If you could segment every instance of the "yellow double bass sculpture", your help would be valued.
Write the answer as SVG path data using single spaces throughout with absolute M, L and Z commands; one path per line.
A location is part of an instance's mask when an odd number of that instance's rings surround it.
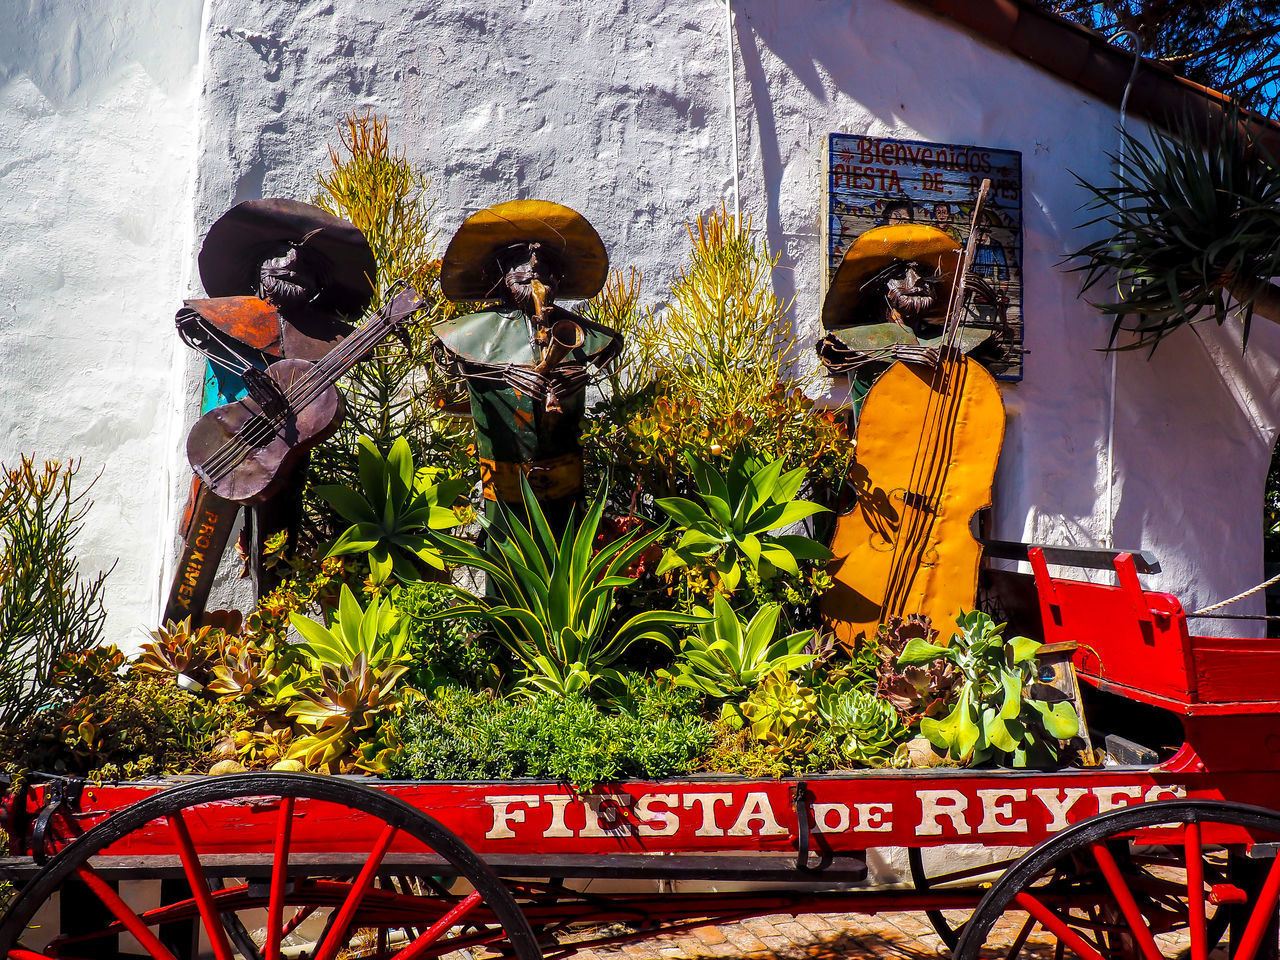
M 901 336 L 902 347 L 884 355 L 900 357 L 872 385 L 864 400 L 856 431 L 856 464 L 849 479 L 858 492 L 853 508 L 838 518 L 832 543 L 834 587 L 822 597 L 823 619 L 845 647 L 852 648 L 862 635 L 873 639 L 877 625 L 894 616 L 927 615 L 944 643 L 955 632 L 955 614 L 974 605 L 981 547 L 970 531 L 973 514 L 990 504 L 992 483 L 1004 433 L 1005 414 L 999 389 L 987 369 L 965 354 L 963 325 L 976 233 L 971 226 L 969 238 L 954 274 L 942 335 L 933 341 Z M 988 185 L 985 181 L 974 206 L 975 224 L 985 200 Z M 947 273 L 947 256 L 933 258 L 940 272 Z

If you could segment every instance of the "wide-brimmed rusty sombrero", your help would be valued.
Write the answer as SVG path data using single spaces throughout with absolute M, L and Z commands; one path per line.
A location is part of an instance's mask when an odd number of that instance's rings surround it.
M 440 285 L 444 295 L 454 301 L 494 299 L 503 275 L 497 254 L 515 243 L 539 242 L 556 254 L 562 270 L 557 296 L 564 299 L 589 299 L 604 287 L 608 271 L 608 256 L 600 237 L 585 217 L 568 207 L 555 202 L 529 199 L 504 202 L 474 213 L 463 222 L 448 245 L 441 266 Z
M 313 307 L 355 318 L 364 312 L 373 297 L 376 265 L 372 251 L 362 232 L 349 222 L 308 203 L 282 198 L 261 198 L 240 203 L 223 214 L 210 228 L 197 259 L 202 282 L 209 297 L 257 295 L 261 262 L 280 254 L 283 243 L 301 244 L 318 256 L 323 273 L 324 294 Z
M 918 261 L 939 271 L 949 289 L 954 279 L 961 251 L 955 240 L 943 231 L 929 225 L 905 223 L 874 227 L 858 236 L 846 251 L 824 300 L 822 311 L 823 328 L 830 329 L 848 326 L 870 280 L 896 260 Z

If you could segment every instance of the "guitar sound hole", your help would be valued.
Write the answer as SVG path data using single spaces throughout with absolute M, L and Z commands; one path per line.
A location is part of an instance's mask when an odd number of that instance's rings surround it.
M 277 435 L 278 425 L 269 418 L 263 415 L 255 415 L 244 423 L 238 433 L 239 439 L 254 447 L 263 447 L 270 443 Z

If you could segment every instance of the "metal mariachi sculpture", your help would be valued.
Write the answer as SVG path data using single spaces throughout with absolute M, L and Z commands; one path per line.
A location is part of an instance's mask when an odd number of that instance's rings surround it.
M 282 198 L 249 200 L 230 209 L 212 225 L 197 260 L 208 299 L 186 301 L 175 319 L 180 337 L 208 359 L 200 420 L 193 430 L 195 482 L 184 527 L 186 542 L 165 610 L 165 620 L 200 615 L 240 504 L 253 504 L 246 512 L 247 553 L 258 596 L 270 588 L 262 561 L 262 544 L 271 533 L 297 525 L 301 445 L 283 442 L 298 432 L 299 423 L 289 415 L 294 406 L 312 406 L 301 419 L 314 431 L 323 411 L 290 393 L 289 381 L 318 361 L 324 361 L 354 330 L 346 318 L 360 316 L 374 296 L 375 259 L 362 233 L 351 224 L 312 205 Z M 267 449 L 278 455 L 278 469 L 263 483 L 262 456 Z M 245 471 L 254 473 L 254 484 L 244 482 Z M 283 370 L 271 366 L 282 361 L 291 365 Z M 327 393 L 320 402 L 334 406 Z
M 443 293 L 454 301 L 499 300 L 499 306 L 440 323 L 433 328 L 435 361 L 449 374 L 466 378 L 476 430 L 484 497 L 491 503 L 522 504 L 520 476 L 526 477 L 550 523 L 561 528 L 583 488 L 583 466 L 580 436 L 588 378 L 615 360 L 622 346 L 621 334 L 557 306 L 557 298 L 588 299 L 600 291 L 607 277 L 608 256 L 598 235 L 586 219 L 568 207 L 547 201 L 519 200 L 496 205 L 471 215 L 454 234 L 443 259 L 440 280 Z
M 834 586 L 822 598 L 822 613 L 842 644 L 851 647 L 891 616 L 928 615 L 944 640 L 953 633 L 956 612 L 973 606 L 981 548 L 969 530 L 973 515 L 988 504 L 1004 430 L 1004 407 L 994 378 L 964 350 L 976 346 L 963 335 L 967 299 L 972 293 L 969 274 L 976 238 L 972 230 L 962 257 L 949 237 L 930 227 L 891 226 L 870 230 L 851 246 L 828 295 L 823 319 L 845 306 L 857 308 L 868 278 L 889 270 L 885 299 L 874 306 L 886 320 L 869 333 L 862 354 L 872 361 L 897 360 L 872 383 L 862 405 L 857 431 L 856 505 L 838 518 L 832 545 Z M 920 282 L 934 272 L 951 281 L 949 303 L 938 337 L 925 338 L 930 285 Z M 988 186 L 985 181 L 973 213 L 979 217 Z

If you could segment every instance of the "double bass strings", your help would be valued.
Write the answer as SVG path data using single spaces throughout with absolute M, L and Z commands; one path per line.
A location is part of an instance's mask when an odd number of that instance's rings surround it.
M 314 364 L 303 377 L 290 383 L 285 393 L 286 403 L 291 410 L 304 408 L 325 392 L 354 360 L 383 337 L 389 324 L 396 295 L 407 283 L 400 278 L 388 288 L 386 303 L 376 316 Z M 245 452 L 259 445 L 276 432 L 276 426 L 288 416 L 264 414 L 250 421 L 250 430 L 238 432 L 213 452 L 203 465 L 213 482 L 218 482 L 235 470 L 245 457 Z
M 924 557 L 929 535 L 941 506 L 939 494 L 949 470 L 964 380 L 957 380 L 965 371 L 963 356 L 957 360 L 956 349 L 962 327 L 967 277 L 976 247 L 976 225 L 990 188 L 990 180 L 983 180 L 976 198 L 965 248 L 949 296 L 941 345 L 943 351 L 931 378 L 929 398 L 922 419 L 910 473 L 910 488 L 903 497 L 903 510 L 910 511 L 895 540 L 881 616 L 900 615 Z

